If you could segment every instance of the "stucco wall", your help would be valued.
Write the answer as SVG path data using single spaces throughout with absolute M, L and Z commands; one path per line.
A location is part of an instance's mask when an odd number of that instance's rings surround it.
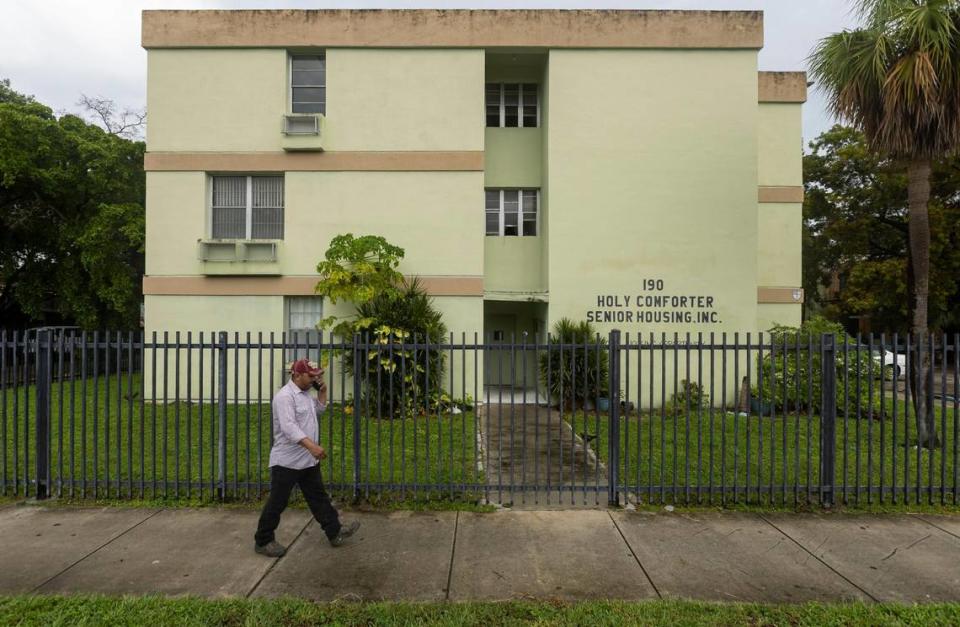
M 714 324 L 642 324 L 645 330 L 715 331 L 752 329 L 756 323 L 757 233 L 757 93 L 756 53 L 752 51 L 598 51 L 555 50 L 550 53 L 548 153 L 550 189 L 550 244 L 549 279 L 551 322 L 562 316 L 581 319 L 597 308 L 598 295 L 620 296 L 620 305 L 602 309 L 637 313 L 633 302 L 637 295 L 711 296 Z M 645 291 L 643 279 L 663 280 L 663 291 Z M 626 322 L 597 325 L 600 330 L 637 327 Z M 688 310 L 696 316 L 704 310 Z
M 327 49 L 327 108 L 324 148 L 329 151 L 383 151 L 482 150 L 484 55 L 482 50 L 425 50 Z M 147 142 L 149 151 L 281 151 L 281 116 L 289 111 L 287 52 L 281 48 L 216 50 L 196 49 L 161 49 L 148 52 L 148 109 L 150 113 Z

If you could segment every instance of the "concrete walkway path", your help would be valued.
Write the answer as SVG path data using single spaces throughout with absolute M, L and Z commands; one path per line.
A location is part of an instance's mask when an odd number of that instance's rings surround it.
M 515 509 L 588 508 L 606 507 L 606 468 L 598 459 L 591 445 L 584 442 L 585 433 L 577 434 L 558 410 L 534 404 L 492 404 L 481 407 L 478 421 L 481 443 L 481 457 L 488 487 L 487 500 L 492 503 L 509 505 Z M 528 488 L 538 486 L 536 491 Z
M 544 511 L 344 513 L 363 522 L 359 533 L 341 548 L 332 548 L 304 509 L 285 512 L 277 540 L 292 546 L 285 557 L 273 560 L 252 552 L 252 535 L 259 512 L 239 509 L 84 509 L 11 504 L 0 509 L 0 593 L 83 593 L 269 597 L 291 595 L 321 601 L 341 599 L 444 601 L 528 598 L 574 600 L 684 598 L 720 601 L 960 601 L 960 515 L 849 515 L 837 514 L 663 513 L 587 510 Z

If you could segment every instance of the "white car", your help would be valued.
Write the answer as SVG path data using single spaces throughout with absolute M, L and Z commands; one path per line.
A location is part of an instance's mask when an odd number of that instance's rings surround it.
M 878 367 L 882 364 L 883 372 L 884 379 L 904 379 L 906 375 L 907 371 L 906 355 L 893 352 L 884 348 L 882 358 L 878 354 L 874 359 Z

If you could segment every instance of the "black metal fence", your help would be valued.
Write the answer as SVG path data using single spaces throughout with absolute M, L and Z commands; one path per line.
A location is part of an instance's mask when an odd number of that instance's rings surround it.
M 960 419 L 960 338 L 943 336 L 918 344 L 908 337 L 844 338 L 758 334 L 635 334 L 615 332 L 579 343 L 525 336 L 504 341 L 461 334 L 437 343 L 414 336 L 373 335 L 348 339 L 226 332 L 142 334 L 67 330 L 61 333 L 0 331 L 0 494 L 38 497 L 198 500 L 260 499 L 269 485 L 269 452 L 273 437 L 270 398 L 286 381 L 285 366 L 293 356 L 307 355 L 325 365 L 329 404 L 318 417 L 321 443 L 329 454 L 320 464 L 329 489 L 347 497 L 377 499 L 439 499 L 568 504 L 637 503 L 802 505 L 806 504 L 921 503 L 958 505 L 958 423 Z M 935 446 L 919 446 L 914 395 L 921 371 L 926 371 L 927 422 L 934 432 Z

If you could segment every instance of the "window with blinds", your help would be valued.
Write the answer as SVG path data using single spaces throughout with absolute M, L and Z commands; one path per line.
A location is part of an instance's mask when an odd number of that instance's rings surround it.
M 538 85 L 530 83 L 487 83 L 486 88 L 486 127 L 523 127 L 530 128 L 539 126 L 539 108 Z
M 538 200 L 539 192 L 535 189 L 486 189 L 485 209 L 486 235 L 491 236 L 536 236 L 538 229 Z
M 284 189 L 284 180 L 282 176 L 212 176 L 211 237 L 215 239 L 283 239 Z
M 320 333 L 317 326 L 323 315 L 323 298 L 314 296 L 286 296 L 285 301 L 286 316 L 285 325 L 287 348 L 285 359 L 288 363 L 300 358 L 308 358 L 319 363 L 320 359 L 318 344 L 320 337 Z
M 325 113 L 325 54 L 306 56 L 291 56 L 291 100 L 293 113 Z

